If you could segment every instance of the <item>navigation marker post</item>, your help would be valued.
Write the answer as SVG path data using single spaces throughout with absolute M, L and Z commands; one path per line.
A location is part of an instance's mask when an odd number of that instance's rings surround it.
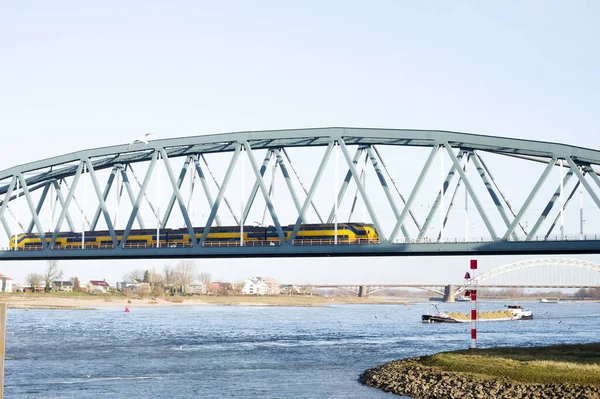
M 470 348 L 474 350 L 477 346 L 476 340 L 477 336 L 477 282 L 475 279 L 475 270 L 477 270 L 477 259 L 470 259 L 470 272 L 465 273 L 465 279 L 468 284 L 470 289 L 465 292 L 467 292 L 472 304 L 471 311 L 471 344 Z

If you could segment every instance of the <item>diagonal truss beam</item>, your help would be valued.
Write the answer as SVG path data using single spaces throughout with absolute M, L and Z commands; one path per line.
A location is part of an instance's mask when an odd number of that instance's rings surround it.
M 227 170 L 222 184 L 219 189 L 215 202 L 211 209 L 211 212 L 208 218 L 198 245 L 203 246 L 206 240 L 213 222 L 218 211 L 219 206 L 224 197 L 224 194 L 239 156 L 242 147 L 240 143 L 235 143 L 235 150 Z
M 443 144 L 461 178 L 464 182 L 466 188 L 471 198 L 490 234 L 493 240 L 497 240 L 497 236 L 492 225 L 473 188 L 469 180 L 464 172 L 461 167 L 459 162 L 457 158 L 454 154 L 450 145 L 446 142 Z
M 349 153 L 343 138 L 338 138 L 338 142 L 343 154 L 350 169 L 356 185 L 358 186 L 364 203 L 375 226 L 382 241 L 386 241 L 385 235 L 378 220 L 377 215 L 372 206 L 366 190 L 363 185 L 361 181 L 360 176 L 356 170 Z
M 184 162 L 177 180 L 176 183 L 176 190 L 175 187 L 171 196 L 161 222 L 160 227 L 162 229 L 166 228 L 167 223 L 169 219 L 175 203 L 175 201 L 178 201 L 178 192 L 180 195 L 180 190 L 191 163 L 193 157 L 188 156 Z M 163 148 L 160 150 L 164 160 L 167 155 Z M 170 164 L 167 168 L 171 168 Z
M 564 187 L 566 185 L 573 175 L 573 171 L 571 168 L 564 177 L 561 184 L 560 183 L 546 206 L 538 218 L 534 226 L 527 236 L 526 240 L 530 240 L 534 237 L 542 223 L 543 223 L 551 211 L 555 203 L 560 196 L 561 189 L 561 185 Z
M 62 205 L 62 210 L 55 227 L 52 236 L 51 240 L 48 246 L 51 250 L 54 246 L 59 233 L 65 218 L 67 216 L 70 203 L 74 195 L 75 190 L 79 181 L 83 168 L 84 162 L 80 161 L 77 167 L 77 170 L 70 188 L 66 199 Z
M 340 187 L 337 198 L 337 207 L 338 209 L 345 195 L 347 189 L 352 178 L 352 172 L 350 168 L 349 168 L 343 181 Z M 354 156 L 352 160 L 352 165 L 357 165 L 359 160 L 362 155 L 364 151 L 364 147 L 358 147 L 356 151 Z M 334 203 L 331 210 L 326 223 L 333 223 L 335 215 L 336 204 Z
M 50 184 L 48 181 L 46 184 L 45 182 L 42 192 L 35 210 L 35 214 L 39 217 L 39 215 L 44 204 L 49 190 L 50 188 Z M 35 221 L 33 216 L 34 214 L 32 214 L 32 219 L 30 222 L 26 231 L 27 233 L 31 233 L 35 225 Z M 32 191 L 31 189 L 30 192 Z
M 426 233 L 429 228 L 430 224 L 433 222 L 434 216 L 437 212 L 437 210 L 440 205 L 442 196 L 445 194 L 456 173 L 456 168 L 453 164 L 448 173 L 442 186 L 443 190 L 441 188 L 437 195 L 437 196 L 419 233 L 417 240 L 422 240 Z M 429 166 L 425 166 L 429 169 L 439 147 L 437 146 L 433 147 L 430 156 L 430 162 Z M 467 151 L 462 151 L 458 154 L 457 158 L 460 162 Z M 468 156 L 467 158 L 467 164 L 468 162 Z
M 107 200 L 110 191 L 115 177 L 117 173 L 117 166 L 112 168 L 112 169 L 104 189 L 102 197 L 104 202 Z M 101 204 L 99 203 L 91 223 L 90 226 L 90 231 L 95 231 L 98 222 L 101 214 L 103 210 Z
M 308 196 L 308 192 L 305 187 L 298 173 L 294 167 L 290 157 L 285 148 L 283 146 L 282 151 L 289 165 L 305 195 Z M 323 224 L 323 218 L 319 212 L 318 208 L 317 208 L 313 202 L 311 202 L 311 204 L 321 224 L 322 222 Z
M 600 200 L 596 194 L 593 188 L 580 172 L 578 167 L 570 156 L 565 157 L 565 159 L 568 163 L 571 169 L 576 176 L 586 189 L 588 193 L 593 200 L 596 204 L 596 205 L 600 210 Z M 597 175 L 595 181 L 599 182 L 598 181 Z
M 20 181 L 23 192 L 34 222 L 39 236 L 41 240 L 43 250 L 47 248 L 47 245 L 42 225 L 38 217 L 38 215 L 34 207 L 28 187 L 24 178 L 21 172 L 18 176 L 19 181 Z
M 256 179 L 252 188 L 244 209 L 241 224 L 243 225 L 246 223 L 247 217 L 251 208 L 253 204 L 260 185 L 259 179 L 263 180 L 262 179 L 270 162 L 273 155 L 273 151 L 269 150 L 265 156 L 259 172 L 260 176 L 261 177 Z
M 282 244 L 285 242 L 285 237 L 280 223 L 267 189 L 255 159 L 252 149 L 247 141 L 244 141 L 243 144 L 255 175 L 260 187 L 261 191 L 263 195 L 270 214 L 280 239 Z
M 183 173 L 183 178 L 180 173 L 180 179 L 176 180 L 172 169 L 170 163 L 168 156 L 164 148 L 161 148 L 160 151 L 163 161 L 163 163 L 167 171 L 168 177 L 171 184 L 173 190 L 173 194 L 175 195 L 184 219 L 184 221 L 188 229 L 190 235 L 190 239 L 193 246 L 197 245 L 197 240 L 195 234 L 189 215 L 186 209 L 185 203 L 179 189 L 183 180 L 185 173 Z M 189 157 L 186 161 L 186 164 L 182 170 L 187 170 L 187 166 L 189 166 Z M 165 221 L 164 221 L 166 226 L 166 219 Z
M 389 186 L 377 159 L 373 151 L 370 147 L 367 147 L 366 151 L 374 168 L 379 180 L 397 221 L 400 219 L 400 212 L 399 212 L 395 201 L 390 191 Z M 405 238 L 409 238 L 408 232 L 403 223 L 400 227 Z
M 146 172 L 146 175 L 143 182 L 140 186 L 140 188 L 131 213 L 122 237 L 121 239 L 120 246 L 123 247 L 126 243 L 132 228 L 134 220 L 135 220 L 139 211 L 142 201 L 146 194 L 146 190 L 150 180 L 153 171 L 157 161 L 159 152 L 155 151 L 152 156 L 150 163 Z
M 394 227 L 390 236 L 389 243 L 394 241 L 399 228 L 403 225 L 404 221 L 414 202 L 418 194 L 426 176 L 435 158 L 437 151 L 438 153 L 439 146 L 433 146 L 417 180 L 414 185 L 407 201 L 402 212 L 399 217 Z M 427 220 L 425 225 L 423 227 L 424 230 L 427 226 Z
M 107 208 L 103 194 L 100 189 L 94 168 L 89 158 L 86 158 L 84 162 L 86 163 L 88 172 L 91 178 L 93 187 L 95 192 L 104 217 L 107 228 L 111 236 L 113 242 L 113 246 L 117 247 L 119 243 Z
M 509 220 L 503 205 L 494 188 L 497 185 L 493 184 L 493 177 L 489 173 L 489 171 L 484 167 L 480 161 L 479 155 L 475 153 L 475 156 L 471 157 L 476 169 L 499 213 L 507 228 L 510 226 L 510 220 Z M 516 233 L 513 232 L 513 238 L 517 239 Z
M 3 200 L 2 205 L 0 208 L 0 219 L 6 232 L 8 237 L 11 237 L 12 235 L 9 225 L 6 220 L 4 216 L 5 211 L 8 209 L 8 204 L 10 201 L 12 196 L 13 190 L 15 190 L 17 182 L 17 176 L 13 176 L 7 190 L 4 201 Z
M 329 144 L 324 154 L 320 164 L 307 195 L 291 234 L 288 243 L 292 245 L 294 241 L 300 228 L 301 224 L 305 217 L 305 214 L 308 208 L 312 201 L 313 196 L 319 183 L 332 151 L 334 144 L 333 139 Z
M 505 233 L 502 240 L 507 240 L 508 238 L 513 232 L 522 219 L 523 216 L 528 209 L 530 205 L 541 188 L 554 165 L 556 161 L 556 157 L 553 157 L 549 162 L 531 191 L 530 192 L 527 198 Z M 529 234 L 526 231 L 525 234 Z
M 197 155 L 194 158 L 194 164 L 199 178 L 208 203 L 211 209 L 214 207 L 214 202 L 203 170 L 200 164 Z M 214 218 L 215 222 L 216 222 L 217 226 L 221 226 L 221 222 L 217 213 Z

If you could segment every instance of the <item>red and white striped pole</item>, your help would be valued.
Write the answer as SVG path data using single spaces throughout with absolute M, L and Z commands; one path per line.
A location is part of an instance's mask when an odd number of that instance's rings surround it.
M 477 268 L 477 259 L 470 259 L 470 268 L 471 272 L 470 277 L 470 283 L 471 293 L 470 297 L 472 306 L 471 313 L 471 349 L 475 349 L 477 346 L 476 340 L 477 336 L 477 290 L 475 276 L 475 271 Z

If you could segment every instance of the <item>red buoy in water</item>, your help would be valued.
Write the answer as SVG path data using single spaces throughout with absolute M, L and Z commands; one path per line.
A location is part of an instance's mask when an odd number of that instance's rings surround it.
M 130 310 L 126 305 L 125 310 L 125 312 L 130 312 Z

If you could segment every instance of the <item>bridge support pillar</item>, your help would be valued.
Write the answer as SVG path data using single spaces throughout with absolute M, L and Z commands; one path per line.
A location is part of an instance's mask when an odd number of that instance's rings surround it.
M 445 285 L 444 293 L 443 302 L 448 302 L 452 303 L 455 302 L 454 291 L 454 286 L 452 285 L 447 285 L 446 287 Z
M 367 295 L 367 287 L 368 286 L 363 285 L 359 286 L 358 295 L 358 297 L 366 297 Z

